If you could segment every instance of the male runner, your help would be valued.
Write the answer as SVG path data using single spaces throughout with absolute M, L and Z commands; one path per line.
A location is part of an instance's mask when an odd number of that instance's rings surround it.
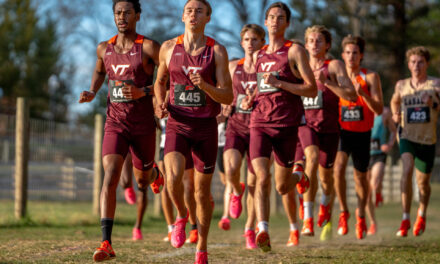
M 413 234 L 416 236 L 423 234 L 426 224 L 426 216 L 427 208 L 431 191 L 430 184 L 430 179 L 434 162 L 435 152 L 435 144 L 437 140 L 436 129 L 439 107 L 440 79 L 427 76 L 427 69 L 429 65 L 430 57 L 430 51 L 424 47 L 420 46 L 408 50 L 406 54 L 408 62 L 408 67 L 411 73 L 411 77 L 406 79 L 401 80 L 396 83 L 395 90 L 390 104 L 393 115 L 393 121 L 399 125 L 398 130 L 399 147 L 403 166 L 403 173 L 401 181 L 401 192 L 403 215 L 401 225 L 396 235 L 402 237 L 406 237 L 410 226 L 410 214 L 412 195 L 412 178 L 414 166 L 416 170 L 416 180 L 419 190 L 419 195 L 420 199 L 416 222 L 413 227 Z
M 289 7 L 285 3 L 275 2 L 266 10 L 265 21 L 269 37 L 269 45 L 265 46 L 259 51 L 254 53 L 254 58 L 257 75 L 257 82 L 258 90 L 255 100 L 255 104 L 251 114 L 250 129 L 250 155 L 257 179 L 255 193 L 255 208 L 258 221 L 258 233 L 256 237 L 257 244 L 264 252 L 271 249 L 268 231 L 270 180 L 270 161 L 271 153 L 274 152 L 276 189 L 282 195 L 291 191 L 298 184 L 299 189 L 306 189 L 309 182 L 304 173 L 296 172 L 292 174 L 297 137 L 296 137 L 298 126 L 304 113 L 300 96 L 315 96 L 317 92 L 316 83 L 313 77 L 313 73 L 308 63 L 305 49 L 289 40 L 285 40 L 285 31 L 289 27 L 291 13 Z M 248 110 L 248 105 L 243 108 Z M 245 100 L 245 104 L 250 104 Z
M 220 113 L 221 103 L 228 104 L 232 102 L 233 96 L 228 68 L 228 56 L 225 48 L 214 40 L 204 34 L 205 26 L 209 22 L 212 10 L 210 4 L 205 0 L 190 0 L 185 3 L 182 19 L 185 25 L 185 31 L 183 35 L 167 41 L 162 45 L 159 57 L 160 61 L 155 88 L 158 104 L 156 108 L 156 114 L 160 119 L 169 113 L 166 135 L 165 151 L 165 165 L 168 176 L 167 181 L 170 195 L 177 210 L 177 217 L 170 241 L 174 247 L 181 247 L 186 239 L 185 228 L 187 220 L 187 212 L 184 204 L 182 179 L 186 158 L 191 152 L 194 163 L 195 174 L 194 178 L 199 236 L 196 255 L 196 263 L 207 263 L 207 239 L 212 213 L 212 207 L 210 199 L 212 175 L 214 171 L 217 151 L 217 125 L 216 116 Z M 170 101 L 164 102 L 165 94 L 168 78 L 170 78 Z
M 372 235 L 376 233 L 377 227 L 375 216 L 375 209 L 373 203 L 373 190 L 376 198 L 375 203 L 376 207 L 379 207 L 383 203 L 382 190 L 382 185 L 387 155 L 394 144 L 396 136 L 396 128 L 392 118 L 391 112 L 388 107 L 384 107 L 381 115 L 376 115 L 374 119 L 374 123 L 371 134 L 370 155 L 370 161 L 367 176 L 369 183 L 369 191 L 366 212 L 370 222 L 370 226 L 368 229 L 367 235 Z M 387 134 L 389 135 L 387 139 Z
M 256 249 L 255 238 L 255 214 L 254 201 L 255 183 L 256 179 L 249 156 L 250 136 L 250 128 L 249 130 L 251 109 L 244 110 L 241 106 L 242 100 L 247 96 L 252 96 L 256 90 L 257 86 L 257 80 L 253 56 L 254 52 L 262 48 L 265 42 L 265 32 L 263 28 L 255 24 L 247 24 L 242 29 L 240 34 L 241 40 L 241 45 L 245 53 L 245 57 L 239 60 L 234 60 L 229 63 L 229 68 L 231 75 L 233 87 L 234 97 L 233 103 L 226 107 L 229 116 L 226 134 L 226 141 L 224 149 L 224 162 L 226 175 L 228 182 L 232 188 L 231 198 L 228 210 L 232 218 L 237 218 L 241 215 L 242 207 L 241 200 L 244 193 L 244 184 L 240 182 L 240 170 L 243 157 L 246 152 L 248 165 L 247 180 L 248 189 L 247 204 L 248 215 L 244 235 L 246 238 L 246 249 Z
M 346 187 L 345 172 L 349 156 L 352 156 L 354 168 L 354 176 L 355 188 L 358 199 L 358 204 L 356 212 L 356 236 L 359 240 L 365 238 L 367 232 L 367 228 L 365 218 L 365 207 L 367 203 L 368 189 L 367 173 L 370 156 L 370 151 L 371 131 L 374 121 L 374 114 L 381 115 L 383 108 L 382 91 L 379 74 L 361 67 L 361 63 L 364 53 L 365 42 L 361 37 L 349 35 L 342 40 L 342 57 L 345 63 L 347 71 L 355 87 L 358 96 L 356 101 L 352 102 L 342 99 L 340 101 L 339 113 L 340 115 L 339 119 L 341 127 L 340 148 L 336 156 L 335 169 L 335 189 L 338 197 L 341 212 L 339 217 L 338 234 L 343 235 L 347 234 L 349 213 L 346 198 Z
M 139 190 L 145 190 L 150 183 L 154 193 L 159 193 L 163 185 L 163 178 L 156 167 L 153 171 L 155 147 L 155 125 L 152 98 L 147 89 L 142 89 L 152 83 L 154 68 L 159 61 L 158 55 L 160 47 L 158 43 L 136 33 L 136 23 L 140 20 L 141 8 L 138 0 L 113 0 L 114 19 L 119 33 L 107 42 L 101 42 L 97 48 L 97 60 L 89 91 L 83 91 L 80 96 L 79 103 L 92 101 L 103 83 L 107 73 L 109 81 L 108 105 L 102 153 L 103 157 L 104 177 L 101 193 L 101 226 L 103 237 L 101 245 L 95 252 L 93 256 L 94 261 L 103 261 L 116 257 L 111 245 L 111 236 L 116 204 L 116 190 L 125 157 L 129 150 L 132 154 L 134 175 L 137 181 Z
M 313 206 L 318 186 L 317 172 L 319 166 L 319 175 L 321 182 L 322 194 L 318 218 L 318 227 L 324 227 L 331 219 L 331 201 L 333 193 L 333 165 L 337 150 L 339 138 L 338 109 L 339 98 L 344 98 L 348 100 L 356 100 L 356 94 L 352 84 L 341 61 L 327 59 L 327 55 L 332 43 L 331 33 L 323 26 L 319 25 L 315 25 L 306 29 L 305 36 L 305 46 L 309 54 L 310 59 L 309 62 L 317 82 L 318 92 L 317 96 L 313 97 L 302 96 L 305 113 L 306 124 L 298 128 L 298 135 L 302 148 L 298 149 L 297 157 L 302 157 L 304 152 L 306 162 L 305 171 L 306 175 L 310 176 L 311 188 L 303 195 L 304 205 L 304 221 L 301 234 L 308 236 L 314 236 Z

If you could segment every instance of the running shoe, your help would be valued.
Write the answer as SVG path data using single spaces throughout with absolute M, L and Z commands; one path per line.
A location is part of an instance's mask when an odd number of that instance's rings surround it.
M 311 218 L 305 219 L 303 223 L 302 232 L 301 230 L 301 235 L 306 236 L 314 236 L 314 224 L 313 217 Z
M 187 221 L 188 221 L 188 215 L 187 217 L 178 219 L 176 219 L 176 221 L 174 225 L 174 228 L 171 235 L 171 245 L 176 248 L 179 248 L 185 243 L 186 237 L 185 229 Z
M 164 243 L 165 242 L 167 242 L 171 241 L 171 233 L 173 232 L 168 232 L 167 236 L 163 238 Z
M 299 235 L 299 230 L 291 230 L 290 233 L 289 239 L 286 245 L 289 247 L 296 246 L 299 244 L 299 239 L 300 233 Z
M 244 234 L 243 236 L 246 238 L 246 249 L 256 249 L 257 247 L 255 240 L 256 242 L 256 235 L 254 230 L 247 230 Z
M 157 194 L 160 193 L 163 188 L 164 184 L 164 178 L 162 174 L 158 168 L 157 164 L 155 162 L 153 165 L 153 169 L 155 169 L 157 173 L 157 177 L 156 178 L 150 185 L 151 189 L 152 189 L 153 193 Z
M 208 253 L 206 252 L 196 252 L 195 260 L 194 264 L 208 264 Z
M 189 239 L 188 237 L 185 242 L 185 243 L 192 244 L 196 244 L 198 241 L 198 230 L 196 229 L 194 229 L 190 231 Z
M 376 207 L 380 207 L 383 203 L 383 197 L 381 193 L 376 193 L 376 197 L 375 204 Z
M 128 204 L 132 205 L 136 203 L 136 194 L 133 187 L 127 187 L 129 188 L 125 188 L 124 193 L 125 199 Z
M 230 229 L 230 222 L 229 218 L 222 218 L 219 222 L 218 224 L 219 228 L 224 230 L 226 231 Z
M 348 220 L 350 216 L 349 212 L 347 211 L 345 211 L 340 213 L 338 225 L 338 229 L 337 231 L 338 235 L 346 235 L 348 232 Z
M 99 262 L 103 261 L 110 260 L 116 257 L 115 253 L 110 244 L 108 240 L 106 240 L 102 242 L 99 248 L 96 248 L 96 250 L 93 255 L 93 259 L 95 262 Z
M 365 238 L 367 233 L 367 229 L 365 217 L 359 217 L 358 212 L 356 209 L 356 226 L 355 224 L 356 232 L 356 236 L 358 240 L 363 239 Z
M 331 239 L 332 237 L 332 225 L 331 221 L 328 221 L 323 227 L 323 228 L 320 235 L 320 240 L 323 241 L 327 241 Z
M 299 199 L 299 217 L 302 221 L 304 218 L 304 202 L 303 197 L 299 195 L 298 197 Z
M 325 206 L 321 204 L 320 205 L 318 217 L 318 220 L 317 225 L 320 227 L 322 227 L 326 225 L 326 223 L 330 221 L 331 215 L 330 208 L 330 204 L 329 204 L 326 206 Z
M 406 237 L 408 233 L 408 231 L 410 228 L 410 220 L 408 219 L 404 220 L 402 220 L 401 225 L 399 229 L 396 234 L 396 236 L 401 237 Z
M 264 231 L 259 231 L 256 236 L 256 241 L 257 245 L 263 252 L 267 252 L 271 250 L 270 239 L 268 232 Z
M 292 174 L 298 175 L 299 176 L 299 180 L 297 184 L 296 185 L 298 193 L 301 194 L 305 193 L 309 188 L 310 184 L 310 181 L 308 177 L 304 172 L 304 170 L 303 165 L 299 163 L 295 163 L 294 165 Z
M 137 228 L 133 228 L 132 233 L 132 240 L 136 241 L 137 240 L 141 240 L 143 239 L 143 235 L 142 234 L 141 229 Z
M 376 223 L 375 225 L 374 223 L 369 225 L 371 226 L 368 228 L 367 235 L 375 235 L 377 231 Z
M 242 208 L 242 197 L 244 193 L 245 188 L 245 184 L 244 183 L 240 183 L 242 191 L 240 195 L 238 196 L 237 196 L 233 193 L 230 194 L 230 198 L 229 211 L 230 216 L 235 219 L 239 218 L 240 214 L 241 216 Z
M 426 222 L 426 218 L 418 215 L 415 223 L 413 229 L 413 235 L 415 236 L 419 236 L 423 234 L 425 230 Z

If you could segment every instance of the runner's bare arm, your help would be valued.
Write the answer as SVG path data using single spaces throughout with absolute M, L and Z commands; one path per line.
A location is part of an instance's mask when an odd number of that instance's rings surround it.
M 106 72 L 103 59 L 105 54 L 105 51 L 107 47 L 107 42 L 102 42 L 98 45 L 97 50 L 97 58 L 95 67 L 93 72 L 91 84 L 89 90 L 90 91 L 84 91 L 80 94 L 79 103 L 90 102 L 93 100 L 96 94 L 99 90 L 105 80 Z
M 357 95 L 352 82 L 349 77 L 346 70 L 345 66 L 343 62 L 339 60 L 332 60 L 329 64 L 328 68 L 330 77 L 332 79 L 321 79 L 322 74 L 320 77 L 322 83 L 331 90 L 338 96 L 343 99 L 355 102 L 357 99 Z
M 401 122 L 401 110 L 400 106 L 401 102 L 400 88 L 402 84 L 402 80 L 401 80 L 397 82 L 395 86 L 395 90 L 391 100 L 390 103 L 391 110 L 392 114 L 392 118 L 395 124 L 396 122 L 397 124 Z
M 214 52 L 216 68 L 216 72 L 217 86 L 211 85 L 205 82 L 199 73 L 194 74 L 190 74 L 190 78 L 193 84 L 199 86 L 199 88 L 206 92 L 213 100 L 219 103 L 226 104 L 231 104 L 233 100 L 232 82 L 228 67 L 228 55 L 225 48 L 221 44 L 216 43 L 214 47 Z
M 297 84 L 276 79 L 276 77 L 269 73 L 263 75 L 265 79 L 265 83 L 270 85 L 287 91 L 294 94 L 302 96 L 313 97 L 317 96 L 317 87 L 313 72 L 310 67 L 305 49 L 299 45 L 292 45 L 289 49 L 288 53 L 288 57 L 289 63 L 292 73 L 294 72 L 295 66 L 298 70 L 301 77 L 305 82 L 301 84 Z
M 222 104 L 222 112 L 224 116 L 229 116 L 232 112 L 233 106 L 230 104 Z M 231 81 L 233 78 L 233 76 L 239 60 L 234 60 L 229 62 L 229 72 L 231 76 Z
M 366 76 L 366 80 L 367 84 L 370 89 L 370 95 L 367 94 L 360 86 L 360 85 L 355 87 L 358 95 L 363 97 L 363 98 L 370 110 L 374 112 L 375 114 L 379 115 L 382 113 L 383 109 L 383 99 L 382 92 L 381 83 L 379 75 L 375 72 L 368 72 Z
M 391 149 L 394 144 L 396 137 L 397 130 L 395 125 L 392 119 L 392 114 L 389 108 L 388 107 L 384 107 L 382 115 L 383 121 L 386 127 L 390 132 L 389 138 L 387 144 L 387 148 Z

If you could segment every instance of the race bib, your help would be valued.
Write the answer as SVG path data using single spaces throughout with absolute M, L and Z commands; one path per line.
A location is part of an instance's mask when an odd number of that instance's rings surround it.
M 407 121 L 409 124 L 424 123 L 429 123 L 430 121 L 430 111 L 429 107 L 409 107 L 407 110 Z
M 364 119 L 363 116 L 363 110 L 362 106 L 358 106 L 350 107 L 345 106 L 341 107 L 341 120 L 346 122 L 350 122 L 361 121 Z
M 198 107 L 205 106 L 206 104 L 206 95 L 201 89 L 196 86 L 190 85 L 186 85 L 176 84 L 174 88 L 174 99 L 175 105 L 189 107 Z
M 311 97 L 306 97 L 302 96 L 303 105 L 305 110 L 312 109 L 321 109 L 323 108 L 323 104 L 322 91 L 320 90 L 318 90 L 318 92 L 317 96 L 313 98 Z
M 241 104 L 244 98 L 246 98 L 246 95 L 242 94 L 238 94 L 237 96 L 236 107 L 235 111 L 239 113 L 246 114 L 250 114 L 252 110 L 252 107 L 249 109 L 248 110 L 244 110 L 241 106 Z
M 278 79 L 279 77 L 279 73 L 276 71 L 272 72 L 263 72 L 257 73 L 257 77 L 258 89 L 260 93 L 264 93 L 275 92 L 280 91 L 280 89 L 269 85 L 265 83 L 263 75 L 267 73 L 269 73 L 273 75 Z
M 134 101 L 130 99 L 125 98 L 122 92 L 122 88 L 123 88 L 125 83 L 128 84 L 133 84 L 133 80 L 109 80 L 109 91 L 110 101 L 113 103 L 122 103 Z
M 380 140 L 378 139 L 373 139 L 372 137 L 370 145 L 370 149 L 373 151 L 379 151 L 380 149 Z

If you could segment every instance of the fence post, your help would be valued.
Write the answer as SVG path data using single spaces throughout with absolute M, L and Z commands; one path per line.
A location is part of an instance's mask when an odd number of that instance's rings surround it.
M 94 170 L 93 193 L 93 215 L 100 215 L 100 194 L 102 183 L 103 177 L 102 156 L 101 158 L 102 152 L 103 126 L 103 116 L 99 114 L 96 114 L 95 117 L 94 140 Z
M 28 167 L 29 145 L 29 110 L 26 98 L 19 97 L 21 98 L 17 98 L 16 128 L 16 133 L 15 162 L 15 217 L 18 219 L 25 217 L 26 213 L 27 197 L 28 175 Z

